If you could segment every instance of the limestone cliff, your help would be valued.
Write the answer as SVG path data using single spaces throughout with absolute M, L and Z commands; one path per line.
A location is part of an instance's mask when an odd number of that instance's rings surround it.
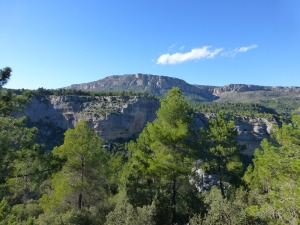
M 126 140 L 137 137 L 147 123 L 153 121 L 156 117 L 156 112 L 159 107 L 159 101 L 155 98 L 132 96 L 119 97 L 115 96 L 97 97 L 99 96 L 61 96 L 48 95 L 44 96 L 36 96 L 32 99 L 31 103 L 27 104 L 23 112 L 20 113 L 16 116 L 27 116 L 32 126 L 37 126 L 40 131 L 39 139 L 51 145 L 51 147 L 61 144 L 63 137 L 63 132 L 69 128 L 74 128 L 79 121 L 83 120 L 88 121 L 90 127 L 94 129 L 99 136 L 106 140 L 113 141 L 125 139 Z M 236 128 L 238 132 L 237 141 L 242 145 L 246 146 L 245 154 L 252 155 L 255 148 L 259 147 L 260 143 L 263 138 L 269 138 L 272 126 L 276 121 L 272 119 L 243 117 L 235 117 L 236 124 Z M 196 113 L 195 120 L 196 129 L 200 129 L 200 127 L 205 127 L 209 118 L 216 116 L 215 114 L 206 114 Z
M 58 96 L 51 95 L 47 96 L 37 96 L 32 99 L 31 103 L 27 104 L 23 112 L 17 114 L 16 116 L 27 116 L 30 124 L 39 128 L 40 132 L 40 138 L 47 142 L 51 143 L 51 147 L 54 147 L 49 138 L 57 144 L 62 141 L 62 133 L 69 128 L 74 128 L 79 121 L 83 120 L 88 121 L 89 126 L 93 128 L 99 136 L 106 140 L 113 140 L 134 138 L 140 133 L 147 123 L 155 119 L 157 110 L 159 107 L 159 101 L 153 98 L 134 96 L 117 97 L 117 96 L 100 97 L 86 96 Z

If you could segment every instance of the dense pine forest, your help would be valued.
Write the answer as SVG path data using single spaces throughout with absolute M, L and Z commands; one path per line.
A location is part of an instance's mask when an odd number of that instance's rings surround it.
M 37 128 L 26 127 L 26 118 L 13 118 L 12 113 L 19 110 L 31 99 L 32 95 L 52 94 L 57 95 L 133 95 L 137 93 L 92 93 L 70 90 L 51 90 L 39 89 L 35 91 L 21 90 L 9 90 L 3 89 L 11 74 L 10 68 L 3 68 L 0 73 L 0 224 L 58 224 L 153 225 L 188 224 L 192 225 L 215 224 L 300 224 L 300 115 L 295 113 L 279 126 L 274 126 L 272 140 L 262 140 L 261 148 L 256 150 L 251 163 L 245 164 L 241 153 L 243 149 L 235 140 L 237 134 L 234 121 L 230 115 L 269 116 L 279 116 L 279 112 L 267 107 L 273 102 L 265 102 L 265 105 L 245 103 L 189 103 L 178 88 L 172 88 L 160 101 L 161 105 L 157 113 L 157 118 L 146 126 L 136 139 L 119 145 L 109 150 L 105 148 L 106 144 L 83 120 L 73 129 L 65 131 L 63 144 L 55 147 L 49 152 L 45 150 L 45 146 L 36 140 Z M 206 129 L 197 130 L 194 126 L 193 118 L 195 111 L 218 113 L 209 120 Z

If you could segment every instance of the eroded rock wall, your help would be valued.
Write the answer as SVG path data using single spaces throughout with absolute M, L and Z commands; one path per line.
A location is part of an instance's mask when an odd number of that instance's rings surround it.
M 19 113 L 18 116 L 27 116 L 29 120 L 33 125 L 38 127 L 40 132 L 40 140 L 48 142 L 53 147 L 63 141 L 62 133 L 69 128 L 74 128 L 79 121 L 83 120 L 88 121 L 89 126 L 95 130 L 98 135 L 104 139 L 109 141 L 124 140 L 135 138 L 141 132 L 148 122 L 153 121 L 156 117 L 156 112 L 159 107 L 159 100 L 154 98 L 133 96 L 116 97 L 116 96 L 101 97 L 87 96 L 57 96 L 52 95 L 48 96 L 40 96 L 33 98 L 32 102 L 27 105 L 22 113 Z M 238 134 L 236 140 L 242 145 L 247 146 L 243 154 L 253 155 L 255 149 L 259 147 L 262 139 L 269 138 L 272 130 L 272 126 L 277 122 L 273 119 L 242 117 L 234 117 Z M 197 130 L 207 125 L 208 119 L 217 116 L 214 114 L 205 114 L 197 113 L 195 116 L 195 124 Z
M 52 95 L 48 96 L 42 96 L 34 97 L 31 103 L 27 104 L 23 112 L 17 114 L 17 116 L 26 116 L 33 124 L 39 124 L 39 127 L 43 127 L 50 126 L 65 130 L 69 128 L 74 128 L 79 121 L 83 120 L 88 121 L 89 125 L 96 131 L 98 135 L 107 140 L 127 139 L 136 137 L 142 130 L 145 127 L 146 123 L 154 120 L 156 116 L 156 112 L 159 107 L 159 102 L 157 99 L 153 98 L 134 96 L 117 97 L 115 96 L 102 97 L 86 96 L 57 96 Z

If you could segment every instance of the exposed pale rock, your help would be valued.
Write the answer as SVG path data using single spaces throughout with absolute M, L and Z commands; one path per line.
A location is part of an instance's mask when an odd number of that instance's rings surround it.
M 75 127 L 78 122 L 82 120 L 88 121 L 89 126 L 94 129 L 99 136 L 106 140 L 114 140 L 129 139 L 137 137 L 147 123 L 153 121 L 156 117 L 156 112 L 159 107 L 159 101 L 155 98 L 132 96 L 121 97 L 111 96 L 105 97 L 83 96 L 52 96 L 35 97 L 25 108 L 23 112 L 18 114 L 18 116 L 27 116 L 31 122 L 41 130 L 42 138 L 50 137 L 54 139 L 59 135 L 55 133 L 57 129 L 64 130 Z M 238 134 L 236 140 L 242 145 L 247 146 L 243 154 L 253 155 L 254 149 L 259 147 L 260 143 L 263 138 L 269 138 L 272 130 L 272 125 L 277 122 L 271 119 L 243 117 L 235 117 L 236 127 Z M 195 116 L 195 126 L 197 130 L 207 125 L 208 119 L 216 116 L 216 114 L 205 114 L 197 113 Z M 50 142 L 54 140 L 47 140 Z
M 79 121 L 83 120 L 88 121 L 89 126 L 93 128 L 97 133 L 98 135 L 107 140 L 127 139 L 136 137 L 142 130 L 145 126 L 147 122 L 153 121 L 157 117 L 155 113 L 159 107 L 159 100 L 152 98 L 134 96 L 118 97 L 114 96 L 102 97 L 80 96 L 52 96 L 37 97 L 33 98 L 32 102 L 27 105 L 22 113 L 18 113 L 18 116 L 27 116 L 30 121 L 34 123 L 39 123 L 45 126 L 50 125 L 65 130 L 69 128 L 74 128 Z

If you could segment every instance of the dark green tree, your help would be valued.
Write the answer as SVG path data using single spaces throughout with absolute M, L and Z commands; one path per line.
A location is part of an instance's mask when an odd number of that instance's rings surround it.
M 222 195 L 220 191 L 215 186 L 211 190 L 203 193 L 205 206 L 207 211 L 204 215 L 198 214 L 194 215 L 191 219 L 189 223 L 191 225 L 212 225 L 210 224 L 219 225 L 243 225 L 250 224 L 248 225 L 257 224 L 253 221 L 250 221 L 246 213 L 247 203 L 247 194 L 245 190 L 239 189 L 233 192 L 225 198 Z
M 11 75 L 12 70 L 11 69 L 10 67 L 5 67 L 4 69 L 0 69 L 0 88 L 4 86 L 8 81 Z
M 237 135 L 237 131 L 235 129 L 235 123 L 233 119 L 228 120 L 225 115 L 222 111 L 218 113 L 217 117 L 209 120 L 208 127 L 206 131 L 202 131 L 201 141 L 203 145 L 206 149 L 206 154 L 204 159 L 204 163 L 203 168 L 208 172 L 213 173 L 218 175 L 219 182 L 219 186 L 221 191 L 222 196 L 225 197 L 225 189 L 224 182 L 233 182 L 241 176 L 242 168 L 242 163 L 240 160 L 240 152 L 243 147 L 239 146 L 235 139 Z
M 40 154 L 40 146 L 36 145 L 35 142 L 36 128 L 25 128 L 25 118 L 15 119 L 7 117 L 0 117 L 0 172 L 0 184 L 5 184 L 8 179 L 16 177 L 28 176 L 28 174 L 32 174 L 31 172 L 27 172 L 21 168 L 21 160 L 25 163 L 28 170 L 32 170 L 33 168 L 30 160 L 35 158 L 36 154 Z
M 157 119 L 147 125 L 135 143 L 131 143 L 128 147 L 132 155 L 127 166 L 127 191 L 130 201 L 134 201 L 136 196 L 140 200 L 144 195 L 143 205 L 150 205 L 156 195 L 158 199 L 158 215 L 167 217 L 156 223 L 165 224 L 174 224 L 182 221 L 188 217 L 188 210 L 192 214 L 190 198 L 187 196 L 192 193 L 196 195 L 193 186 L 189 184 L 189 176 L 193 167 L 193 163 L 196 159 L 196 151 L 191 147 L 194 140 L 193 125 L 193 117 L 191 108 L 183 96 L 179 88 L 172 88 L 161 101 L 161 106 L 157 113 Z M 139 196 L 134 194 L 132 190 L 135 187 L 138 191 Z
M 37 200 L 40 196 L 40 186 L 46 177 L 49 176 L 50 169 L 47 165 L 48 157 L 43 152 L 43 147 L 35 143 L 36 132 L 36 128 L 26 128 L 25 118 L 16 119 L 8 117 L 0 117 L 0 198 L 3 200 L 2 203 L 7 206 L 4 211 L 0 212 L 4 224 L 20 224 L 28 219 L 32 216 L 36 216 L 40 210 L 31 210 L 34 208 L 38 208 Z
M 109 213 L 106 217 L 106 220 L 105 225 L 128 225 L 126 224 L 135 225 L 141 225 L 139 224 L 148 225 L 154 225 L 156 224 L 154 219 L 155 213 L 155 209 L 156 209 L 154 204 L 153 202 L 150 206 L 136 207 L 136 208 L 131 205 L 126 198 L 122 197 L 121 196 L 114 210 Z
M 63 208 L 67 210 L 72 209 L 80 210 L 84 207 L 91 207 L 105 198 L 107 194 L 107 171 L 109 158 L 109 154 L 106 150 L 102 149 L 104 143 L 88 125 L 86 121 L 81 121 L 76 125 L 75 129 L 70 129 L 65 132 L 65 137 L 63 145 L 54 148 L 52 154 L 66 160 L 61 171 L 55 174 L 51 182 L 52 184 L 53 192 L 43 196 L 42 202 L 43 202 L 46 210 L 57 208 Z
M 293 117 L 292 122 L 288 124 L 283 124 L 281 128 L 276 127 L 273 136 L 274 138 L 272 142 L 265 140 L 261 144 L 262 149 L 257 149 L 254 156 L 253 166 L 249 166 L 244 178 L 250 191 L 249 206 L 247 210 L 248 214 L 269 224 L 300 224 L 300 148 L 300 115 L 298 115 Z

